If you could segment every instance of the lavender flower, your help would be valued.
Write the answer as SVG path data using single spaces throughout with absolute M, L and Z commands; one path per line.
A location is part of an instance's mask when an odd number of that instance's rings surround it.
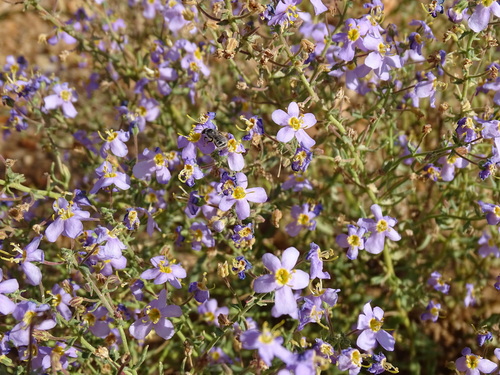
M 347 257 L 352 260 L 357 259 L 358 254 L 358 250 L 363 250 L 364 248 L 365 239 L 363 237 L 366 232 L 366 229 L 362 227 L 358 229 L 355 225 L 347 225 L 348 230 L 348 234 L 341 234 L 336 237 L 336 241 L 339 246 L 344 248 L 348 248 Z
M 210 230 L 206 224 L 201 222 L 194 222 L 190 228 L 190 233 L 191 245 L 193 250 L 200 251 L 203 245 L 207 247 L 211 248 L 215 246 L 215 241 L 212 234 Z
M 492 12 L 496 17 L 500 17 L 500 5 L 497 0 L 482 0 L 474 9 L 473 13 L 468 20 L 468 25 L 473 31 L 477 33 L 487 28 L 490 18 Z
M 172 322 L 166 318 L 179 317 L 182 315 L 182 311 L 180 307 L 176 305 L 166 305 L 166 291 L 164 288 L 160 293 L 157 299 L 153 301 L 144 309 L 141 317 L 140 317 L 130 326 L 129 331 L 132 336 L 137 339 L 142 340 L 154 329 L 157 334 L 166 340 L 170 339 L 174 333 L 174 328 Z
M 4 270 L 0 269 L 0 314 L 6 315 L 11 313 L 16 309 L 16 304 L 9 298 L 3 294 L 9 293 L 13 293 L 19 289 L 19 285 L 17 279 L 8 279 L 3 281 L 3 271 Z
M 500 251 L 494 240 L 487 232 L 483 232 L 483 233 L 478 242 L 479 245 L 481 245 L 479 249 L 478 250 L 478 254 L 483 258 L 487 257 L 488 255 L 493 254 L 496 258 L 500 257 Z
M 330 279 L 330 274 L 323 270 L 323 258 L 324 254 L 321 251 L 320 247 L 316 244 L 313 241 L 310 245 L 310 250 L 305 258 L 311 263 L 310 278 L 313 279 L 317 278 L 320 279 Z
M 177 157 L 177 153 L 173 152 L 165 154 L 157 147 L 153 152 L 146 148 L 140 156 L 139 160 L 133 168 L 133 176 L 142 180 L 149 180 L 155 174 L 157 181 L 161 184 L 166 184 L 170 181 L 171 177 L 169 166 L 174 165 L 174 161 Z
M 287 143 L 294 138 L 303 146 L 309 149 L 310 147 L 314 146 L 316 142 L 306 133 L 304 129 L 307 129 L 315 125 L 317 121 L 314 115 L 309 113 L 305 114 L 301 114 L 298 106 L 296 102 L 291 102 L 288 107 L 288 113 L 280 109 L 277 110 L 272 113 L 272 118 L 275 123 L 283 127 L 278 133 L 276 138 L 281 142 Z
M 77 111 L 72 103 L 77 101 L 77 96 L 76 92 L 68 87 L 68 83 L 61 84 L 57 84 L 52 88 L 55 93 L 44 98 L 44 110 L 50 110 L 55 109 L 61 106 L 64 116 L 68 118 L 73 118 L 77 115 Z
M 477 301 L 474 294 L 474 284 L 468 283 L 465 285 L 466 289 L 466 296 L 464 300 L 464 305 L 467 307 L 476 305 Z
M 251 349 L 249 350 L 257 349 L 260 358 L 270 367 L 274 357 L 277 357 L 286 363 L 292 358 L 292 354 L 282 346 L 283 342 L 283 338 L 279 336 L 276 332 L 271 332 L 265 325 L 261 332 L 257 329 L 249 329 L 241 334 L 241 341 L 243 349 Z
M 421 315 L 421 319 L 424 321 L 429 320 L 433 320 L 431 321 L 436 322 L 439 317 L 439 313 L 441 308 L 441 304 L 430 301 L 427 307 L 425 312 Z
M 28 283 L 35 286 L 40 284 L 42 278 L 42 274 L 39 268 L 30 262 L 44 262 L 44 253 L 42 249 L 38 249 L 42 236 L 36 236 L 23 250 L 17 249 L 20 253 L 17 258 L 20 262 L 21 267 L 26 276 Z
M 199 313 L 207 323 L 212 324 L 218 327 L 221 327 L 218 320 L 218 316 L 222 314 L 227 316 L 229 313 L 229 309 L 226 307 L 218 307 L 218 303 L 216 299 L 209 299 L 201 304 L 198 308 Z
M 315 230 L 317 221 L 313 220 L 317 215 L 314 209 L 310 210 L 310 205 L 306 203 L 301 206 L 295 205 L 292 207 L 291 214 L 295 220 L 290 223 L 286 226 L 286 230 L 289 235 L 293 237 L 298 235 L 302 229 L 307 229 L 311 231 Z
M 30 336 L 30 328 L 32 324 L 35 329 L 44 331 L 51 329 L 56 326 L 56 322 L 50 313 L 50 306 L 46 304 L 37 305 L 36 303 L 29 301 L 23 301 L 19 303 L 11 315 L 20 322 L 14 326 L 9 335 L 9 337 L 16 347 L 25 346 L 29 346 Z
M 250 216 L 250 206 L 248 202 L 263 203 L 267 201 L 267 194 L 263 188 L 259 187 L 247 189 L 248 183 L 247 177 L 242 173 L 240 172 L 235 175 L 239 186 L 234 187 L 231 195 L 224 195 L 221 200 L 218 208 L 223 211 L 228 211 L 236 203 L 236 213 L 239 220 L 244 220 Z
M 260 277 L 255 280 L 253 287 L 254 291 L 258 293 L 267 293 L 275 291 L 275 304 L 272 310 L 272 316 L 277 317 L 287 314 L 296 320 L 298 317 L 297 304 L 294 296 L 292 290 L 299 290 L 305 288 L 309 282 L 309 275 L 303 271 L 293 269 L 297 261 L 300 254 L 296 248 L 291 247 L 286 249 L 283 253 L 281 262 L 275 255 L 268 253 L 264 254 L 262 259 L 264 266 L 272 273 Z
M 442 277 L 442 276 L 439 272 L 435 271 L 433 271 L 427 282 L 427 284 L 431 286 L 436 290 L 444 294 L 446 294 L 449 292 L 450 286 L 449 284 L 446 284 Z
M 478 355 L 473 354 L 470 348 L 466 347 L 461 351 L 462 357 L 458 358 L 455 363 L 458 371 L 465 371 L 465 375 L 479 375 L 480 373 L 484 373 L 488 374 L 494 371 L 498 367 L 495 363 L 489 360 L 485 359 Z
M 402 238 L 392 227 L 397 224 L 397 220 L 388 216 L 382 216 L 382 210 L 377 204 L 371 205 L 371 210 L 375 218 L 376 219 L 366 219 L 362 218 L 358 220 L 358 226 L 365 229 L 371 233 L 365 243 L 365 250 L 370 253 L 374 254 L 378 254 L 383 251 L 386 236 L 393 241 L 398 241 Z
M 193 282 L 189 285 L 188 290 L 189 293 L 193 293 L 194 294 L 194 298 L 197 302 L 202 303 L 208 300 L 210 296 L 210 293 L 206 285 L 206 279 L 204 278 L 205 279 L 201 282 Z
M 122 190 L 128 190 L 130 187 L 130 180 L 129 176 L 122 172 L 118 172 L 114 166 L 108 161 L 104 161 L 96 170 L 96 173 L 99 178 L 92 189 L 90 190 L 90 194 L 95 194 L 101 189 L 113 185 Z
M 157 256 L 152 258 L 151 257 L 151 262 L 155 268 L 144 271 L 141 275 L 141 278 L 147 280 L 154 279 L 154 284 L 158 285 L 163 284 L 168 281 L 172 286 L 178 289 L 182 288 L 179 279 L 184 279 L 187 275 L 185 269 L 181 266 L 175 263 L 175 261 L 170 262 L 163 256 Z
M 372 308 L 369 302 L 363 307 L 363 312 L 359 315 L 358 320 L 357 329 L 362 331 L 357 340 L 357 346 L 364 350 L 373 350 L 377 345 L 377 341 L 385 350 L 394 351 L 395 338 L 384 330 L 381 329 L 384 321 L 383 314 L 384 316 L 384 311 L 379 307 Z
M 107 137 L 102 139 L 105 141 L 100 150 L 100 154 L 103 158 L 107 158 L 107 151 L 110 150 L 112 154 L 119 157 L 125 157 L 128 153 L 128 149 L 125 143 L 130 139 L 130 133 L 122 130 L 116 131 L 111 130 L 107 130 L 106 133 Z
M 497 225 L 500 221 L 500 206 L 488 203 L 486 203 L 482 201 L 478 201 L 479 206 L 480 205 L 482 212 L 486 214 L 486 217 L 488 224 L 493 225 Z
M 75 239 L 83 230 L 83 226 L 82 221 L 90 217 L 90 213 L 79 209 L 78 205 L 74 204 L 73 202 L 69 202 L 64 198 L 60 197 L 53 205 L 53 208 L 58 217 L 46 228 L 45 235 L 49 242 L 55 242 L 60 235 L 62 234 L 67 237 Z
M 362 366 L 363 358 L 362 354 L 360 353 L 358 349 L 351 348 L 347 348 L 342 350 L 341 354 L 338 359 L 338 364 L 339 370 L 344 371 L 349 370 L 349 375 L 357 375 L 360 371 Z

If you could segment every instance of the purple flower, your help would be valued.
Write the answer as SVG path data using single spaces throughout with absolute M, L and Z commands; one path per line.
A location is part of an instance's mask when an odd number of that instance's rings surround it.
M 234 242 L 236 247 L 251 247 L 253 240 L 254 236 L 253 229 L 253 223 L 249 223 L 245 225 L 237 225 L 233 228 L 234 233 L 231 237 L 232 241 Z
M 449 292 L 450 286 L 449 284 L 446 284 L 442 277 L 442 276 L 439 272 L 435 271 L 431 274 L 431 275 L 427 281 L 427 284 L 431 286 L 436 290 L 444 294 L 446 294 Z
M 218 307 L 218 303 L 216 299 L 209 299 L 201 304 L 198 308 L 198 312 L 207 323 L 212 324 L 218 327 L 220 327 L 218 320 L 218 316 L 222 314 L 227 316 L 229 313 L 228 307 Z
M 439 313 L 441 308 L 441 304 L 430 301 L 427 307 L 425 312 L 421 315 L 421 319 L 424 321 L 428 320 L 432 320 L 433 322 L 437 321 L 439 317 Z
M 155 268 L 153 269 L 149 269 L 143 272 L 140 277 L 143 279 L 148 280 L 154 279 L 154 284 L 158 285 L 163 284 L 168 281 L 172 286 L 178 289 L 182 288 L 179 279 L 186 278 L 186 273 L 185 269 L 181 266 L 175 263 L 175 261 L 170 262 L 163 256 L 157 256 L 152 258 L 151 257 L 151 262 Z
M 92 189 L 90 190 L 90 194 L 95 194 L 101 189 L 113 185 L 122 190 L 126 190 L 130 188 L 130 180 L 129 176 L 124 173 L 118 172 L 114 166 L 108 161 L 104 161 L 96 170 L 96 173 L 99 178 Z
M 242 173 L 240 172 L 236 174 L 237 186 L 232 191 L 231 195 L 224 195 L 221 200 L 218 208 L 223 211 L 228 211 L 236 203 L 236 213 L 239 220 L 244 220 L 250 216 L 250 206 L 248 202 L 263 203 L 267 201 L 267 195 L 264 189 L 260 187 L 258 187 L 247 189 L 248 183 L 247 177 Z
M 478 375 L 482 373 L 488 374 L 494 371 L 498 367 L 495 363 L 489 360 L 485 359 L 480 356 L 473 354 L 472 353 L 470 348 L 466 347 L 461 351 L 462 357 L 458 358 L 455 363 L 457 370 L 461 371 L 465 371 L 465 375 Z
M 208 353 L 208 359 L 211 365 L 212 364 L 221 364 L 223 363 L 230 364 L 233 362 L 232 361 L 228 355 L 222 351 L 222 349 L 218 347 L 213 347 Z
M 493 225 L 497 225 L 500 221 L 500 206 L 488 203 L 485 203 L 481 201 L 478 201 L 478 203 L 482 209 L 483 213 L 486 213 L 486 217 L 488 224 Z
M 265 18 L 268 18 L 268 26 L 282 25 L 286 28 L 292 25 L 296 22 L 299 17 L 299 13 L 297 9 L 297 5 L 302 1 L 300 0 L 281 0 L 272 11 L 267 10 L 265 13 Z
M 26 276 L 28 283 L 32 285 L 39 285 L 42 278 L 42 274 L 39 268 L 30 262 L 44 262 L 44 253 L 42 249 L 38 249 L 42 236 L 36 236 L 23 250 L 17 249 L 20 253 L 17 258 L 20 262 L 21 267 Z
M 194 222 L 190 228 L 190 233 L 191 245 L 193 250 L 200 251 L 203 245 L 207 247 L 211 248 L 215 246 L 215 241 L 212 234 L 210 230 L 206 224 L 201 222 Z
M 177 159 L 177 153 L 174 152 L 166 153 L 161 152 L 160 148 L 156 148 L 153 152 L 146 148 L 139 157 L 140 161 L 136 163 L 133 169 L 133 176 L 142 180 L 149 180 L 155 174 L 158 182 L 162 184 L 166 184 L 170 181 L 171 177 L 169 166 L 174 165 L 174 160 Z
M 497 0 L 483 0 L 475 7 L 472 15 L 468 20 L 468 25 L 473 31 L 477 33 L 487 28 L 490 18 L 492 12 L 496 17 L 500 17 L 500 5 Z
M 474 284 L 468 283 L 465 285 L 466 289 L 466 296 L 464 300 L 464 305 L 467 307 L 476 305 L 477 301 L 474 295 Z
M 349 348 L 347 349 L 343 349 L 338 359 L 338 364 L 339 370 L 344 371 L 349 370 L 349 375 L 357 375 L 360 371 L 362 366 L 363 358 L 362 354 L 357 350 L 359 349 Z
M 228 137 L 227 148 L 222 151 L 221 155 L 228 155 L 228 163 L 229 169 L 236 172 L 240 171 L 244 168 L 245 164 L 244 158 L 242 154 L 246 152 L 245 148 L 240 142 L 235 139 L 233 135 L 229 134 Z
M 205 279 L 201 282 L 193 282 L 189 285 L 188 290 L 189 293 L 193 293 L 194 294 L 194 298 L 197 302 L 202 303 L 208 300 L 210 296 L 210 293 L 206 285 L 206 279 L 204 278 Z
M 293 270 L 300 254 L 296 248 L 291 247 L 286 249 L 283 253 L 281 262 L 275 255 L 268 253 L 264 254 L 262 259 L 264 266 L 272 273 L 261 276 L 255 280 L 253 287 L 254 291 L 258 293 L 267 293 L 275 291 L 275 304 L 272 310 L 273 317 L 277 317 L 287 314 L 296 320 L 298 317 L 297 304 L 292 290 L 299 290 L 305 288 L 309 282 L 309 275 L 305 272 L 301 270 Z
M 365 244 L 365 250 L 370 253 L 374 254 L 378 254 L 383 251 L 386 237 L 393 241 L 399 241 L 402 237 L 392 228 L 397 224 L 397 220 L 388 216 L 382 216 L 382 211 L 379 205 L 375 204 L 371 206 L 371 210 L 375 218 L 373 219 L 367 219 L 363 218 L 359 219 L 357 224 L 371 233 Z
M 44 98 L 44 108 L 47 110 L 52 110 L 62 106 L 62 110 L 65 117 L 69 118 L 73 118 L 77 115 L 77 111 L 72 103 L 77 101 L 77 97 L 76 92 L 68 87 L 68 83 L 61 84 L 57 84 L 52 88 L 55 93 Z
M 11 315 L 17 320 L 20 321 L 10 332 L 9 337 L 16 347 L 25 346 L 29 346 L 30 336 L 30 328 L 33 324 L 33 328 L 39 330 L 49 330 L 56 326 L 56 322 L 50 313 L 50 306 L 46 304 L 37 305 L 36 303 L 29 301 L 21 301 L 17 306 Z
M 53 348 L 43 346 L 39 346 L 37 352 L 31 360 L 32 369 L 42 369 L 44 373 L 48 373 L 44 371 L 52 367 L 66 369 L 69 365 L 70 358 L 77 358 L 78 354 L 76 348 L 68 346 L 66 344 L 57 342 Z M 27 349 L 24 354 L 21 356 L 23 360 L 28 360 Z
M 357 259 L 358 254 L 358 250 L 363 250 L 364 248 L 365 239 L 363 237 L 366 232 L 366 229 L 362 227 L 358 229 L 355 225 L 347 225 L 348 230 L 348 234 L 341 234 L 336 237 L 336 241 L 339 246 L 344 248 L 348 248 L 347 257 L 352 260 Z
M 104 227 L 99 226 L 94 232 L 98 235 L 96 243 L 100 244 L 99 249 L 98 255 L 99 259 L 104 260 L 117 259 L 122 257 L 122 250 L 127 248 L 125 244 L 117 237 L 116 230 L 111 231 Z
M 430 164 L 425 165 L 423 169 L 422 176 L 429 179 L 433 181 L 438 181 L 441 176 L 441 168 L 437 167 L 432 163 L 428 163 Z
M 292 189 L 294 191 L 292 192 L 297 192 L 301 191 L 305 189 L 309 190 L 313 190 L 313 187 L 310 181 L 302 175 L 298 174 L 292 174 L 294 175 L 289 175 L 287 180 L 282 184 L 282 189 L 284 190 L 288 190 Z
M 9 298 L 3 295 L 6 293 L 13 293 L 19 289 L 19 285 L 17 279 L 10 279 L 3 281 L 3 271 L 4 270 L 0 269 L 0 314 L 6 315 L 11 313 L 16 309 L 16 304 Z
M 305 172 L 309 165 L 312 159 L 312 153 L 309 149 L 302 146 L 298 146 L 296 150 L 294 157 L 293 155 L 291 167 L 294 172 Z
M 309 204 L 306 203 L 301 206 L 295 205 L 292 207 L 291 214 L 295 220 L 290 223 L 286 226 L 286 231 L 290 236 L 294 237 L 298 235 L 302 229 L 307 229 L 311 231 L 315 230 L 317 221 L 313 220 L 317 215 L 314 209 L 310 211 Z
M 430 98 L 430 107 L 435 109 L 436 93 L 436 85 L 437 83 L 435 75 L 431 72 L 426 73 L 427 80 L 419 82 L 415 85 L 415 89 L 414 91 L 417 98 Z
M 384 318 L 383 319 L 384 311 L 379 307 L 372 308 L 369 301 L 363 308 L 363 313 L 360 314 L 358 318 L 357 329 L 362 331 L 357 340 L 357 346 L 366 351 L 374 349 L 377 345 L 377 341 L 385 350 L 392 351 L 394 350 L 395 338 L 386 331 L 381 329 L 383 324 Z
M 72 298 L 72 295 L 65 291 L 59 284 L 55 284 L 52 289 L 50 293 L 52 295 L 52 299 L 51 303 L 57 310 L 65 320 L 69 321 L 72 315 L 71 311 L 69 307 L 69 303 Z
M 336 54 L 337 57 L 347 62 L 352 61 L 354 57 L 356 48 L 358 48 L 361 50 L 366 51 L 364 44 L 363 36 L 367 33 L 366 27 L 363 25 L 363 21 L 350 18 L 345 21 L 345 25 L 347 32 L 343 33 L 339 33 L 335 34 L 332 38 L 333 42 L 342 42 L 343 46 L 340 48 Z
M 323 257 L 325 256 L 321 251 L 320 247 L 316 244 L 313 241 L 310 245 L 310 250 L 307 255 L 306 258 L 311 264 L 310 276 L 311 280 L 316 278 L 321 279 L 330 279 L 330 274 L 323 270 Z
M 482 347 L 486 342 L 490 342 L 493 340 L 493 336 L 491 332 L 487 331 L 485 330 L 487 329 L 481 328 L 483 329 L 478 330 L 476 338 L 478 343 L 479 347 Z
M 167 340 L 173 336 L 174 332 L 173 324 L 166 318 L 179 317 L 182 315 L 182 311 L 180 307 L 176 305 L 166 305 L 166 290 L 163 289 L 156 300 L 152 301 L 143 311 L 140 317 L 129 327 L 129 331 L 132 336 L 137 339 L 142 340 L 154 329 L 156 334 Z
M 95 307 L 95 305 L 88 309 L 86 313 L 83 317 L 83 322 L 96 337 L 103 338 L 107 337 L 110 332 L 109 322 L 112 320 L 107 317 L 108 312 L 104 306 Z
M 233 273 L 238 274 L 238 277 L 242 280 L 246 279 L 246 274 L 245 272 L 249 270 L 253 267 L 251 263 L 243 256 L 237 256 L 233 261 L 232 263 L 231 270 Z
M 309 113 L 305 114 L 300 114 L 299 107 L 296 102 L 291 102 L 288 107 L 288 113 L 280 109 L 277 110 L 272 113 L 272 118 L 275 123 L 282 127 L 277 134 L 276 138 L 281 142 L 287 143 L 295 137 L 300 144 L 308 149 L 317 143 L 306 133 L 304 129 L 307 129 L 315 125 L 317 121 L 314 115 Z
M 90 217 L 90 213 L 79 209 L 78 205 L 74 204 L 73 202 L 69 202 L 64 198 L 60 197 L 53 205 L 53 209 L 58 217 L 46 228 L 45 235 L 49 242 L 55 242 L 61 234 L 70 238 L 76 238 L 83 230 L 83 226 L 82 221 Z
M 116 131 L 111 130 L 107 130 L 106 133 L 107 137 L 102 139 L 105 141 L 100 150 L 100 154 L 103 158 L 107 158 L 107 151 L 110 150 L 115 156 L 122 157 L 126 156 L 128 153 L 128 149 L 124 142 L 128 141 L 130 137 L 130 133 L 122 130 Z
M 478 254 L 483 258 L 487 257 L 488 255 L 493 254 L 496 258 L 500 257 L 500 251 L 494 240 L 487 232 L 483 232 L 483 233 L 478 242 L 479 245 L 481 245 L 479 249 L 478 250 Z
M 257 349 L 260 358 L 270 367 L 274 357 L 277 357 L 286 363 L 292 359 L 292 353 L 290 352 L 282 346 L 283 342 L 283 338 L 278 336 L 275 332 L 271 332 L 265 325 L 261 332 L 257 329 L 249 329 L 241 334 L 241 338 L 242 348 L 252 350 Z
M 245 121 L 246 128 L 244 130 L 248 132 L 245 136 L 242 137 L 242 140 L 248 141 L 253 139 L 255 135 L 256 136 L 260 136 L 264 134 L 263 120 L 260 118 L 256 116 L 251 117 L 250 119 L 246 119 L 241 116 L 240 119 Z
M 193 187 L 195 184 L 195 180 L 199 180 L 205 176 L 197 164 L 195 159 L 186 159 L 185 164 L 183 168 L 179 173 L 178 178 L 181 182 L 186 183 L 189 187 Z

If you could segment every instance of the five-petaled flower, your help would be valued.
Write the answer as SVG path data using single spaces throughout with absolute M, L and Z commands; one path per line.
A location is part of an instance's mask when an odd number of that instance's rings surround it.
M 272 113 L 272 118 L 274 122 L 283 128 L 279 130 L 276 137 L 278 141 L 286 143 L 290 141 L 295 137 L 300 144 L 307 148 L 314 146 L 316 142 L 306 133 L 304 129 L 307 129 L 315 125 L 317 121 L 314 115 L 309 113 L 305 114 L 300 114 L 299 105 L 295 102 L 291 102 L 288 107 L 288 113 L 280 109 L 277 110 Z

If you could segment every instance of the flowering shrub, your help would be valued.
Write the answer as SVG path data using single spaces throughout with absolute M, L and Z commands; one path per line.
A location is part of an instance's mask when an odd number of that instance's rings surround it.
M 373 373 L 500 373 L 499 261 L 500 187 L 496 170 L 500 163 L 500 93 L 498 32 L 500 2 L 496 0 L 402 0 L 398 1 L 282 0 L 205 1 L 187 0 L 95 0 L 54 3 L 50 8 L 38 0 L 10 1 L 0 23 L 19 10 L 39 17 L 45 31 L 31 57 L 2 49 L 5 64 L 0 72 L 2 134 L 0 192 L 0 374 L 168 374 L 251 373 L 262 374 Z M 48 62 L 38 67 L 32 62 L 42 52 Z

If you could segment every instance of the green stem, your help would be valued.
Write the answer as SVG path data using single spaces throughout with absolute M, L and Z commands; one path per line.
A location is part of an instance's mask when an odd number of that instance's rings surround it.
M 4 180 L 0 179 L 0 186 L 5 186 L 6 188 L 13 189 L 24 192 L 28 193 L 32 193 L 36 195 L 42 195 L 51 198 L 56 199 L 65 196 L 72 195 L 72 193 L 70 192 L 66 192 L 58 193 L 46 190 L 33 189 L 17 183 L 10 183 Z

